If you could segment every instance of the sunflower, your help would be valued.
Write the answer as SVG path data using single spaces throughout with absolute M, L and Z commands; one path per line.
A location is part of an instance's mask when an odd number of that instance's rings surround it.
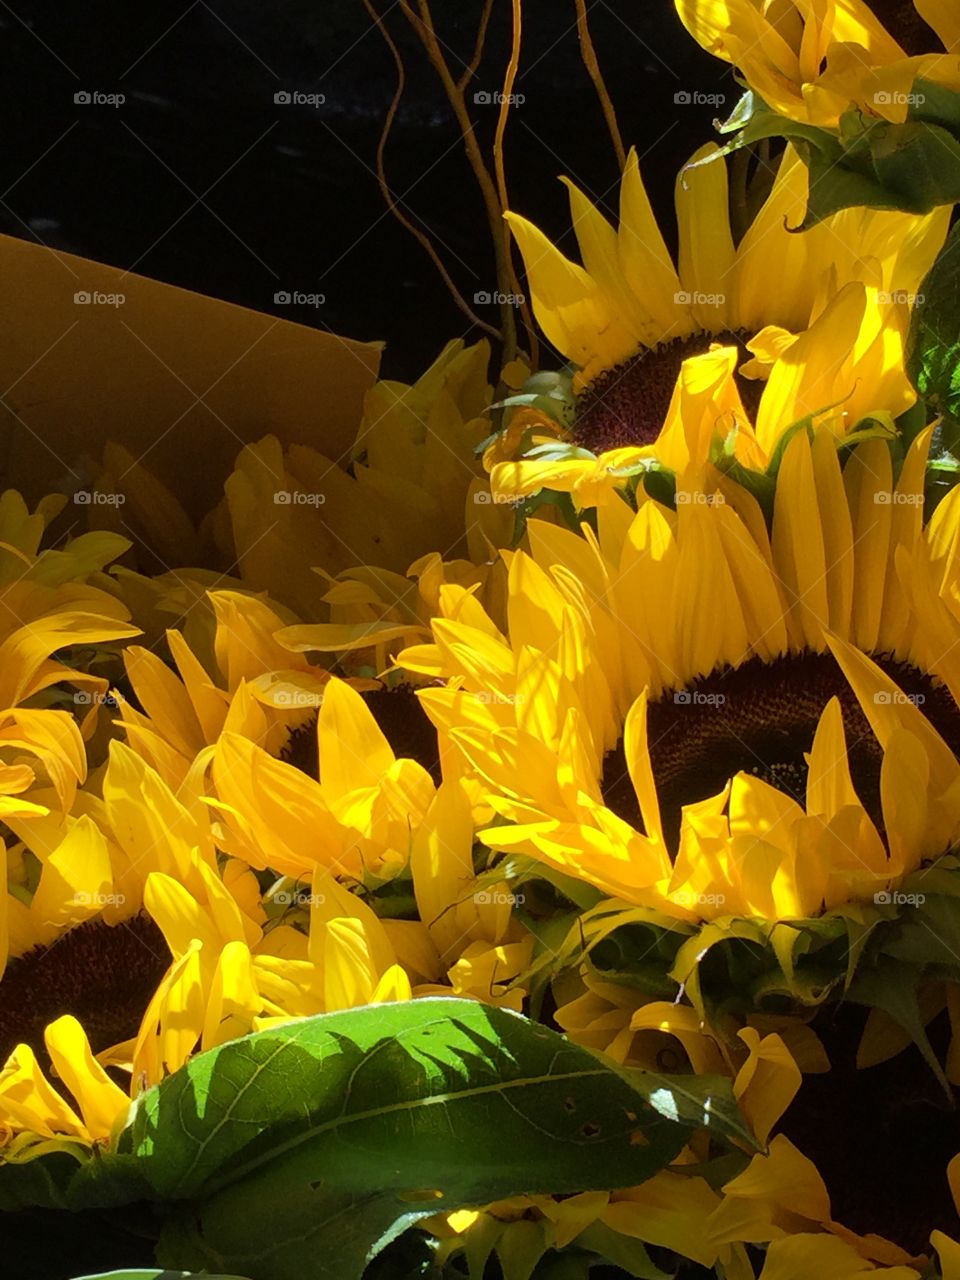
M 953 489 L 924 525 L 923 496 L 929 428 L 912 442 L 898 475 L 889 443 L 867 439 L 840 456 L 832 435 L 797 430 L 784 449 L 768 524 L 756 498 L 708 466 L 679 478 L 676 510 L 642 495 L 636 513 L 621 502 L 599 508 L 596 532 L 584 524 L 583 536 L 531 518 L 528 548 L 509 555 L 507 629 L 501 631 L 468 592 L 447 589 L 431 643 L 399 654 L 399 665 L 444 684 L 417 694 L 440 734 L 447 777 L 461 776 L 493 817 L 478 833 L 515 889 L 543 879 L 582 905 L 566 940 L 544 964 L 555 976 L 589 959 L 584 988 L 555 988 L 565 1025 L 593 1027 L 594 1047 L 621 1053 L 639 1031 L 670 1042 L 698 1072 L 718 1066 L 717 1051 L 696 1038 L 705 1026 L 729 1042 L 730 1030 L 778 1007 L 798 1023 L 814 1023 L 842 994 L 873 1011 L 857 1028 L 861 1067 L 893 1061 L 912 1037 L 881 993 L 910 979 L 918 1027 L 956 1004 L 957 974 L 923 977 L 882 948 L 908 915 L 935 935 L 952 919 L 959 885 L 952 848 L 960 836 L 960 671 L 956 666 L 960 598 L 956 552 L 960 494 Z M 685 1014 L 608 998 L 634 962 L 642 989 L 653 983 L 663 1004 L 680 1001 Z M 917 1230 L 950 1227 L 932 1197 L 893 1238 L 917 1246 Z M 819 1032 L 834 1059 L 857 1054 L 857 1041 L 838 1049 L 830 1022 Z M 858 1204 L 850 1212 L 857 1231 L 879 1220 Z M 957 1081 L 956 1037 L 940 1049 Z M 796 1141 L 800 1101 L 790 1109 L 787 1134 Z M 833 1169 L 829 1194 L 849 1208 Z M 950 1087 L 931 1047 L 923 1055 Z M 592 886 L 598 897 L 582 898 L 576 886 Z
M 770 539 L 755 499 L 726 482 L 689 490 L 676 515 L 648 499 L 633 518 L 624 507 L 591 541 L 531 522 L 531 554 L 516 552 L 510 567 L 510 640 L 499 633 L 469 596 L 450 592 L 446 617 L 434 623 L 435 643 L 401 653 L 401 665 L 455 683 L 419 694 L 424 707 L 455 751 L 493 788 L 493 808 L 509 822 L 482 837 L 543 860 L 612 894 L 686 918 L 737 915 L 782 919 L 815 915 L 820 908 L 885 892 L 950 843 L 957 832 L 959 766 L 937 727 L 957 743 L 960 678 L 951 642 L 957 624 L 943 593 L 954 590 L 952 540 L 959 507 L 951 494 L 920 538 L 923 468 L 929 432 L 918 439 L 895 487 L 889 451 L 880 440 L 859 445 L 843 473 L 832 440 L 799 432 L 785 450 Z M 916 572 L 906 591 L 897 578 L 910 555 Z M 866 801 L 859 802 L 847 762 L 847 746 Z M 907 755 L 925 763 L 907 770 Z
M 317 745 L 308 766 L 317 770 L 317 779 L 305 771 L 309 759 L 277 760 L 238 733 L 223 733 L 212 757 L 211 779 L 216 796 L 214 806 L 221 818 L 220 846 L 257 868 L 264 863 L 296 882 L 316 882 L 318 874 L 340 878 L 363 892 L 409 890 L 418 918 L 383 921 L 402 964 L 413 977 L 415 996 L 449 992 L 520 1010 L 526 989 L 519 979 L 531 960 L 531 939 L 513 915 L 517 896 L 496 876 L 478 876 L 473 861 L 476 828 L 469 795 L 454 781 L 437 789 L 430 774 L 414 753 L 436 771 L 436 740 L 412 696 L 387 691 L 366 699 L 347 683 L 332 676 L 324 691 L 316 725 L 309 730 Z M 413 747 L 410 755 L 400 756 L 383 730 Z
M 494 494 L 526 495 L 542 487 L 576 491 L 582 506 L 594 505 L 635 468 L 654 458 L 676 471 L 707 458 L 715 436 L 731 437 L 739 461 L 762 468 L 786 427 L 809 415 L 839 435 L 871 415 L 889 421 L 907 410 L 917 398 L 903 370 L 903 346 L 913 295 L 943 242 L 950 218 L 947 208 L 922 216 L 857 209 L 841 212 L 800 236 L 787 230 L 803 221 L 808 185 L 807 170 L 789 146 L 777 166 L 770 194 L 737 245 L 731 231 L 726 165 L 718 160 L 681 171 L 676 192 L 680 266 L 675 267 L 654 219 L 633 153 L 622 176 L 619 230 L 569 182 L 572 215 L 585 266 L 570 262 L 532 224 L 515 214 L 507 215 L 523 255 L 538 323 L 555 346 L 578 366 L 576 416 L 566 445 L 529 423 L 519 461 L 504 460 L 502 451 L 487 450 Z M 693 159 L 703 161 L 717 150 L 708 146 Z
M 960 88 L 960 71 L 956 55 L 960 42 L 960 13 L 954 0 L 876 0 L 872 6 L 853 0 L 816 9 L 792 0 L 774 7 L 752 0 L 676 0 L 677 12 L 688 31 L 709 52 L 735 66 L 751 88 L 778 113 L 804 123 L 832 127 L 851 105 L 876 117 L 899 122 L 905 118 L 915 80 L 920 78 L 954 89 Z M 935 52 L 936 37 L 946 52 Z
M 291 1018 L 377 1000 L 409 998 L 410 982 L 398 965 L 385 930 L 370 907 L 318 868 L 309 887 L 285 888 L 281 877 L 264 892 L 248 863 L 221 853 L 212 808 L 201 802 L 199 766 L 175 791 L 127 745 L 114 741 L 98 798 L 84 792 L 77 803 L 80 814 L 14 819 L 23 849 L 40 862 L 39 875 L 6 903 L 13 961 L 0 986 L 0 1038 L 7 1067 L 0 1074 L 0 1134 L 97 1140 L 107 1134 L 130 1100 L 115 1084 L 117 1072 L 127 1072 L 130 1097 L 184 1063 L 195 1051 Z M 46 1082 L 44 1066 L 53 1066 L 82 1108 L 79 1119 Z M 61 1071 L 61 1059 L 69 1050 L 76 1060 L 70 1073 Z M 87 1095 L 98 1100 L 96 1123 L 87 1114 Z
M 184 1064 L 194 1054 L 242 1035 L 316 1013 L 445 992 L 519 1009 L 525 992 L 515 979 L 530 963 L 532 942 L 513 915 L 514 898 L 506 886 L 475 874 L 472 858 L 475 831 L 468 796 L 454 783 L 435 792 L 427 773 L 411 760 L 396 760 L 357 691 L 333 678 L 326 687 L 317 727 L 322 786 L 234 732 L 224 731 L 212 752 L 202 751 L 176 791 L 128 745 L 114 740 L 98 797 L 84 793 L 77 802 L 80 816 L 51 815 L 18 821 L 21 846 L 41 861 L 40 879 L 7 905 L 18 928 L 15 960 L 0 987 L 0 1038 L 7 1062 L 0 1074 L 0 1135 L 4 1160 L 24 1159 L 40 1143 L 96 1143 L 123 1121 L 131 1097 Z M 404 918 L 379 917 L 376 890 L 402 863 L 408 865 L 413 911 Z M 217 796 L 200 794 L 208 768 Z M 49 1082 L 52 1069 L 69 1092 L 65 1097 Z M 28 915 L 40 926 L 29 936 L 22 924 Z M 279 805 L 286 805 L 286 827 L 278 827 Z
M 34 1005 L 63 1003 L 66 969 L 73 966 L 69 991 L 91 1014 L 86 1023 L 66 1014 L 43 1026 L 42 1015 L 20 1019 L 14 1029 L 28 1038 L 14 1045 L 0 1074 L 0 1128 L 4 1160 L 22 1158 L 30 1146 L 45 1139 L 92 1142 L 106 1137 L 125 1117 L 131 1096 L 184 1064 L 193 1053 L 255 1030 L 319 1012 L 378 1001 L 410 998 L 410 981 L 397 963 L 385 929 L 371 909 L 328 876 L 317 874 L 311 889 L 296 892 L 296 909 L 309 905 L 309 929 L 304 933 L 284 921 L 288 911 L 275 909 L 292 895 L 275 892 L 264 898 L 250 870 L 232 859 L 218 870 L 209 830 L 195 824 L 162 780 L 116 743 L 105 816 L 115 823 L 124 819 L 111 790 L 130 769 L 140 773 L 140 836 L 155 836 L 144 870 L 142 914 L 132 923 L 99 926 L 96 972 L 81 962 L 91 959 L 90 929 L 80 944 L 69 932 L 61 933 L 53 977 L 61 978 L 60 989 L 37 994 Z M 126 964 L 128 1035 L 116 1043 L 105 1032 L 105 1017 L 119 1030 L 118 1011 L 101 1008 L 117 962 Z M 30 953 L 23 962 L 30 974 L 14 969 L 14 991 L 0 985 L 0 1004 L 7 1016 L 18 996 L 24 1000 L 25 977 L 39 978 L 45 953 Z M 43 1064 L 51 1066 L 79 1105 L 79 1113 L 48 1083 Z M 141 957 L 126 935 L 133 931 L 146 946 L 159 941 L 156 958 Z M 131 1083 L 128 1094 L 117 1086 L 115 1075 L 126 1072 Z M 147 969 L 153 977 L 148 991 L 138 980 Z M 86 1028 L 94 1030 L 95 1056 Z M 131 817 L 129 792 L 124 812 Z M 157 972 L 160 950 L 166 957 Z M 139 1008 L 129 997 L 140 994 Z
M 923 488 L 930 429 L 915 438 L 897 475 L 893 450 L 881 438 L 862 441 L 842 464 L 833 437 L 801 429 L 786 445 L 767 519 L 757 498 L 709 466 L 678 479 L 675 509 L 643 495 L 635 514 L 623 502 L 601 508 L 597 534 L 583 525 L 584 537 L 535 518 L 527 524 L 528 549 L 508 554 L 508 639 L 470 593 L 451 585 L 441 595 L 442 616 L 433 621 L 433 643 L 404 650 L 397 662 L 422 677 L 455 682 L 418 696 L 447 741 L 452 728 L 537 733 L 520 779 L 563 740 L 571 708 L 582 726 L 574 737 L 585 760 L 598 766 L 620 740 L 627 715 L 644 693 L 651 704 L 700 707 L 733 704 L 707 700 L 714 681 L 755 678 L 791 679 L 792 664 L 813 663 L 835 673 L 830 692 L 840 695 L 850 716 L 854 694 L 829 653 L 830 643 L 850 645 L 881 658 L 906 678 L 914 668 L 937 681 L 925 709 L 948 734 L 960 680 L 952 647 L 957 587 L 953 540 L 959 506 L 952 492 L 923 523 Z M 809 718 L 810 744 L 829 693 Z M 656 738 L 669 726 L 655 722 Z

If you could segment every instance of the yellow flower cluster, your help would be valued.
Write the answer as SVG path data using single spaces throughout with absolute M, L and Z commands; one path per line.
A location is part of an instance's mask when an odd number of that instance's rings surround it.
M 960 1156 L 925 1172 L 905 1222 L 865 1211 L 806 1153 L 801 1108 L 815 1081 L 876 1072 L 915 1043 L 946 1091 L 960 1085 L 960 971 L 951 967 L 960 874 L 960 486 L 929 510 L 928 467 L 939 438 L 906 374 L 904 348 L 914 298 L 943 244 L 951 215 L 849 209 L 796 236 L 809 192 L 801 155 L 787 146 L 751 226 L 734 240 L 725 162 L 704 148 L 677 180 L 678 258 L 670 257 L 632 153 L 623 172 L 617 228 L 568 183 L 582 266 L 569 260 L 520 214 L 509 214 L 543 333 L 574 366 L 569 422 L 535 388 L 494 407 L 486 344 L 451 343 L 416 384 L 376 383 L 346 460 L 267 437 L 243 449 L 201 526 L 122 444 L 106 448 L 100 481 L 126 497 L 123 537 L 115 507 L 90 511 L 99 526 L 75 537 L 58 522 L 65 498 L 47 497 L 32 514 L 14 491 L 0 497 L 0 813 L 8 879 L 0 903 L 0 1163 L 108 1142 L 139 1095 L 209 1048 L 311 1015 L 445 993 L 536 1016 L 620 1066 L 726 1077 L 761 1150 L 718 1169 L 710 1132 L 698 1130 L 674 1164 L 638 1187 L 565 1197 L 526 1196 L 429 1220 L 440 1263 L 455 1255 L 517 1257 L 616 1239 L 658 1246 L 730 1280 L 927 1276 L 935 1251 L 944 1280 L 960 1277 Z M 705 47 L 732 62 L 769 105 L 806 123 L 832 125 L 849 104 L 926 79 L 956 88 L 960 5 L 916 2 L 948 50 L 910 59 L 862 3 L 676 0 L 683 22 Z M 846 1002 L 864 1008 L 851 1052 L 832 1034 Z M 934 939 L 923 969 L 918 931 Z

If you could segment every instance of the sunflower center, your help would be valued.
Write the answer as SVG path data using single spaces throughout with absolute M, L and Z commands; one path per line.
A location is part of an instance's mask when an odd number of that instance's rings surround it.
M 960 1222 L 948 1186 L 945 1167 L 960 1149 L 960 1111 L 950 1101 L 914 1045 L 879 1065 L 857 1069 L 856 1055 L 866 1016 L 857 1006 L 841 1005 L 825 1010 L 813 1023 L 831 1062 L 830 1072 L 805 1075 L 801 1089 L 778 1127 L 816 1166 L 828 1188 L 833 1219 L 861 1235 L 876 1233 L 914 1254 L 928 1252 L 930 1231 L 939 1229 L 954 1237 L 960 1233 Z M 944 1013 L 927 1027 L 936 1055 L 943 1061 L 951 1033 Z
M 0 1063 L 4 1062 L 18 1043 L 28 1043 L 43 1066 L 49 1065 L 43 1037 L 45 1027 L 61 1015 L 73 1014 L 83 1026 L 95 1054 L 136 1035 L 144 1012 L 170 962 L 171 956 L 159 927 L 143 913 L 116 925 L 107 925 L 101 920 L 90 921 L 66 932 L 49 947 L 37 947 L 9 963 L 0 986 Z
M 745 334 L 729 332 L 714 334 L 700 332 L 642 350 L 628 360 L 604 372 L 587 387 L 579 398 L 572 438 L 576 444 L 597 454 L 616 448 L 652 444 L 658 437 L 665 421 L 682 363 L 690 357 L 705 353 L 713 343 L 739 346 L 744 359 L 750 355 L 744 346 Z M 760 381 L 737 377 L 737 383 L 746 411 L 754 418 L 765 383 Z
M 849 766 L 856 793 L 879 829 L 883 830 L 880 796 L 881 749 L 850 686 L 832 655 L 808 653 L 780 658 L 768 664 L 757 658 L 695 681 L 682 690 L 667 693 L 648 706 L 648 742 L 665 836 L 671 848 L 677 848 L 682 807 L 720 792 L 730 777 L 741 771 L 755 775 L 804 803 L 807 773 L 805 754 L 810 751 L 818 721 L 827 702 L 836 695 L 842 708 Z M 897 684 L 903 695 L 918 707 L 958 756 L 960 752 L 960 712 L 948 691 L 914 667 L 877 656 L 873 659 Z M 606 805 L 636 827 L 641 821 L 621 744 L 605 759 L 602 786 Z
M 423 709 L 411 685 L 401 684 L 392 689 L 382 688 L 362 695 L 396 756 L 414 759 L 424 767 L 438 786 L 440 781 L 439 746 L 436 731 Z M 292 733 L 281 755 L 282 759 L 314 778 L 318 777 L 319 766 L 316 721 L 314 716 Z
M 917 56 L 935 51 L 936 38 L 932 30 L 922 19 L 914 6 L 913 0 L 873 0 L 871 7 L 874 15 L 903 49 L 907 56 Z

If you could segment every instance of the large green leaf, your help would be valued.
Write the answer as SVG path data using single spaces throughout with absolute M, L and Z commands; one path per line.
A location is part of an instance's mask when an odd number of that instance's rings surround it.
M 157 1198 L 185 1203 L 167 1223 L 157 1260 L 170 1267 L 245 1271 L 257 1280 L 358 1280 L 366 1262 L 412 1223 L 437 1211 L 482 1204 L 515 1194 L 567 1193 L 632 1185 L 649 1178 L 677 1155 L 694 1127 L 708 1126 L 718 1135 L 751 1141 L 725 1080 L 665 1077 L 618 1069 L 538 1024 L 505 1010 L 444 998 L 375 1006 L 322 1016 L 245 1038 L 202 1055 L 139 1099 L 119 1143 L 119 1155 L 134 1158 Z

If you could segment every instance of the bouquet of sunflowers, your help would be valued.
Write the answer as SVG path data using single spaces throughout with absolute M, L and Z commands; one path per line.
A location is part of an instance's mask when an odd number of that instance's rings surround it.
M 531 343 L 450 343 L 417 382 L 373 385 L 347 457 L 268 436 L 242 448 L 216 507 L 198 527 L 171 490 L 119 441 L 88 462 L 92 490 L 124 500 L 89 504 L 89 529 L 56 539 L 65 493 L 30 508 L 13 489 L 0 498 L 0 799 L 8 881 L 0 906 L 0 1229 L 9 1273 L 34 1279 L 209 1276 L 212 1280 L 848 1280 L 960 1280 L 960 238 L 949 230 L 960 187 L 960 2 L 676 0 L 683 23 L 705 48 L 734 65 L 745 94 L 730 119 L 677 176 L 678 254 L 668 251 L 634 153 L 623 150 L 618 227 L 568 182 L 581 264 L 570 260 L 517 211 L 505 210 L 540 331 L 569 364 L 535 370 Z

